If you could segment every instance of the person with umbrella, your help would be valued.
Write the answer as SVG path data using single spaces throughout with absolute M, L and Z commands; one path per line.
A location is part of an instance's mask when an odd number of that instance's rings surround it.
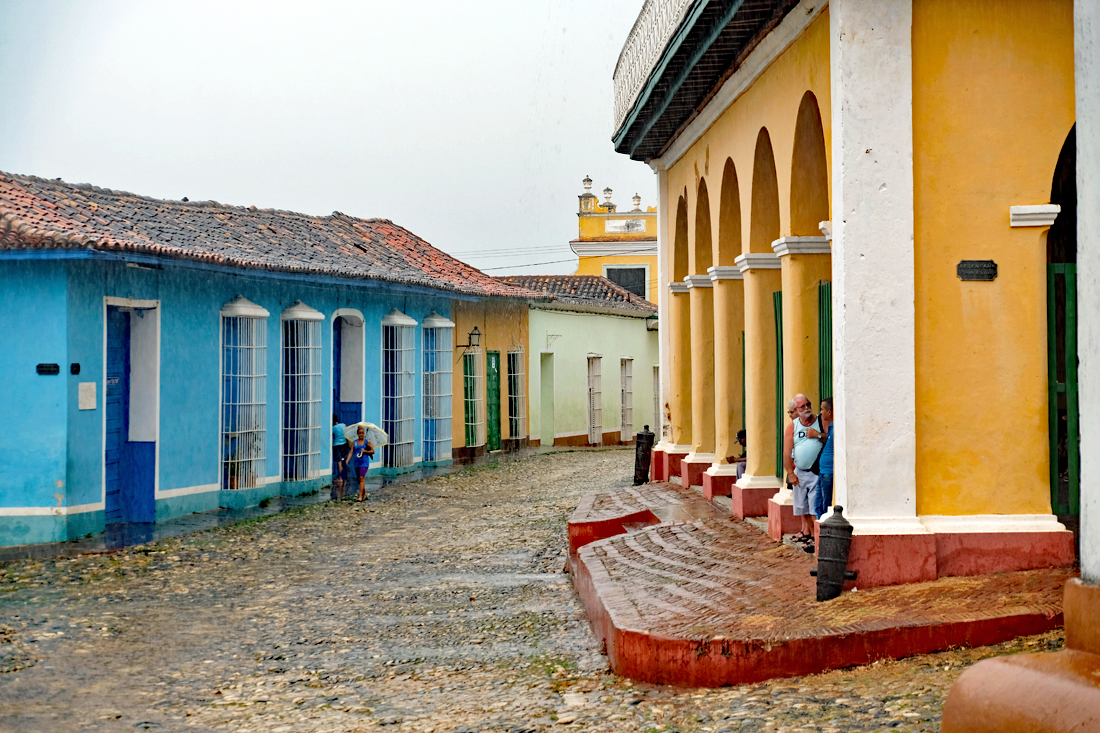
M 354 470 L 354 476 L 358 477 L 359 486 L 358 501 L 362 502 L 366 499 L 365 480 L 369 467 L 370 461 L 375 451 L 374 446 L 368 436 L 374 426 L 369 423 L 359 423 L 347 427 L 347 431 L 350 435 L 354 430 L 355 440 L 348 436 L 349 449 L 348 466 Z

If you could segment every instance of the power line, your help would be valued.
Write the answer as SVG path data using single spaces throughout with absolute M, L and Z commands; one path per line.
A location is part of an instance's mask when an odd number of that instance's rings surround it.
M 480 268 L 483 272 L 488 271 L 506 269 L 510 269 L 514 267 L 529 267 L 552 264 L 555 264 L 576 261 L 572 259 L 561 260 L 520 265 L 515 265 L 498 267 L 488 268 Z

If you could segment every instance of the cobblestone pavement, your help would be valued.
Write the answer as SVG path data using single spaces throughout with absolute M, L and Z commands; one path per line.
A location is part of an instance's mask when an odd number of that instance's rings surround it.
M 563 569 L 566 548 L 565 521 L 583 493 L 630 481 L 634 451 L 614 450 L 537 455 L 380 490 L 366 503 L 328 503 L 107 555 L 0 565 L 0 731 L 340 731 L 531 732 L 548 730 L 726 732 L 746 730 L 822 731 L 937 730 L 943 698 L 959 672 L 977 659 L 996 654 L 1061 648 L 1059 632 L 987 648 L 952 652 L 762 684 L 705 691 L 641 685 L 610 674 Z

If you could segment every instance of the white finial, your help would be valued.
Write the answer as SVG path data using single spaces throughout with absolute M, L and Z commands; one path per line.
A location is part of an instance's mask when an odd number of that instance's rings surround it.
M 590 193 L 593 181 L 590 177 L 586 175 L 582 182 L 586 193 Z
M 603 192 L 605 199 L 605 204 L 610 204 L 612 196 L 612 190 L 609 186 L 603 190 Z
M 634 207 L 633 211 L 640 211 L 641 196 L 636 193 L 633 197 L 632 200 Z

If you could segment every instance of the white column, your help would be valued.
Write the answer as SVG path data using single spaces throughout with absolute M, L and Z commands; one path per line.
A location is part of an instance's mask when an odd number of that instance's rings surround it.
M 670 389 L 669 348 L 669 332 L 668 321 L 671 292 L 666 292 L 659 298 L 658 320 L 659 324 L 658 337 L 659 352 L 660 406 L 659 414 L 654 417 L 655 449 L 664 450 L 672 441 L 665 437 L 664 405 L 667 400 Z M 668 212 L 673 209 L 668 197 L 668 171 L 650 163 L 658 178 L 657 235 L 658 267 L 656 289 L 671 281 L 671 270 L 669 240 L 667 229 L 669 221 Z
M 836 399 L 836 497 L 859 534 L 903 534 L 928 532 L 917 519 L 915 477 L 914 205 L 911 42 L 912 0 L 834 0 L 830 3 L 833 181 L 834 395 Z
M 1100 210 L 1096 205 L 1100 198 L 1100 5 L 1093 0 L 1074 0 L 1074 23 L 1077 169 L 1077 269 L 1080 436 L 1081 473 L 1080 478 L 1080 544 L 1082 576 L 1088 583 L 1100 583 L 1100 290 L 1089 285 L 1100 280 Z

